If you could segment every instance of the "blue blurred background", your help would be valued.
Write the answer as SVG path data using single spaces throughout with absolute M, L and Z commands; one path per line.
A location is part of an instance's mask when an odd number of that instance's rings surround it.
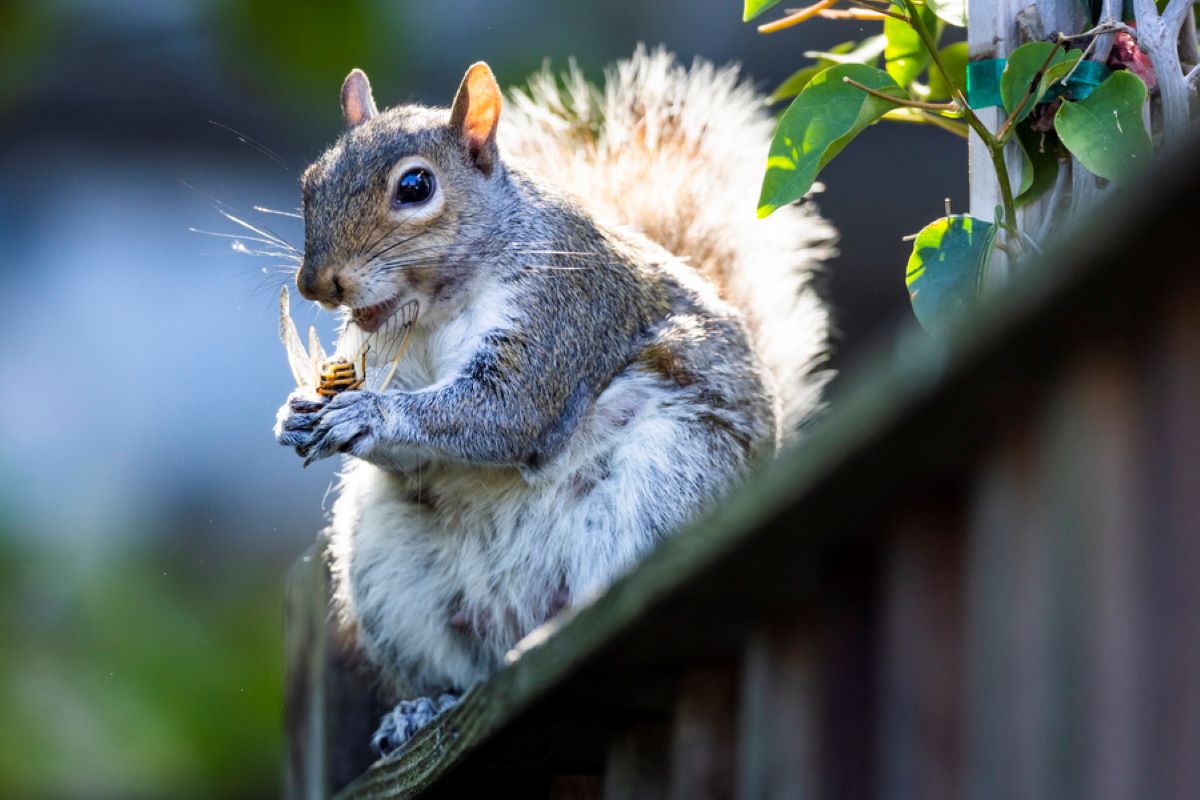
M 410 100 L 446 105 L 468 63 L 488 59 L 503 83 L 518 82 L 547 59 L 562 66 L 572 55 L 592 75 L 642 42 L 664 43 L 682 57 L 741 62 L 767 92 L 805 62 L 802 52 L 862 36 L 861 23 L 819 21 L 765 38 L 740 21 L 740 0 L 608 0 L 587 3 L 469 0 L 449 3 L 177 0 L 0 2 L 0 258 L 5 290 L 0 343 L 5 369 L 0 458 L 0 693 L 0 796 L 259 797 L 277 793 L 281 771 L 282 587 L 286 569 L 320 529 L 333 462 L 307 469 L 270 438 L 271 419 L 292 383 L 276 333 L 276 295 L 285 275 L 190 227 L 235 234 L 219 207 L 252 217 L 299 245 L 303 236 L 297 220 L 256 215 L 252 206 L 295 209 L 299 171 L 340 131 L 337 89 L 351 66 L 368 70 L 381 105 Z M 839 325 L 834 364 L 851 370 L 866 341 L 884 339 L 907 318 L 902 237 L 941 213 L 945 196 L 966 207 L 965 143 L 939 131 L 884 124 L 869 131 L 822 176 L 829 188 L 817 201 L 842 232 L 841 253 L 821 280 Z M 328 315 L 303 306 L 296 317 L 330 328 Z

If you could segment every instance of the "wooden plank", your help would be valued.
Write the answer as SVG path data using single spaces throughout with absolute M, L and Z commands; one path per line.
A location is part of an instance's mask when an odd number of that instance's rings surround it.
M 1037 643 L 1043 640 L 1046 565 L 1044 500 L 1037 491 L 1033 432 L 1026 428 L 1008 431 L 981 462 L 971 504 L 968 541 L 966 592 L 967 635 L 965 797 L 982 800 L 1032 796 L 1046 742 L 1039 728 L 1043 681 Z
M 798 623 L 788 626 L 764 627 L 753 634 L 747 643 L 741 667 L 740 708 L 738 736 L 738 796 L 750 800 L 798 800 L 825 796 L 821 775 L 821 750 L 822 710 L 820 680 L 819 643 L 812 627 Z
M 578 748 L 569 741 L 528 744 L 538 736 L 539 723 L 583 697 L 615 722 L 643 711 L 629 700 L 630 679 L 666 673 L 698 657 L 737 651 L 745 626 L 789 606 L 812 606 L 828 589 L 829 565 L 870 539 L 870 524 L 908 492 L 933 477 L 960 471 L 1000 424 L 1011 424 L 1011 411 L 991 404 L 1018 388 L 1046 381 L 1085 342 L 1143 319 L 1169 276 L 1196 280 L 1196 271 L 1177 276 L 1174 260 L 1194 252 L 1187 209 L 1200 190 L 1200 148 L 1185 151 L 1154 177 L 1154 192 L 1131 191 L 1082 237 L 1050 252 L 1004 297 L 979 309 L 968 327 L 960 330 L 951 349 L 911 330 L 852 385 L 802 447 L 784 454 L 693 527 L 672 538 L 592 604 L 560 620 L 525 648 L 519 660 L 418 736 L 397 757 L 375 767 L 351 787 L 346 796 L 411 796 L 448 774 L 481 774 L 512 751 L 537 752 L 540 762 L 521 767 L 551 773 L 559 747 Z M 1157 259 L 1146 261 L 1144 231 L 1155 230 Z M 1129 278 L 1132 263 L 1139 264 L 1137 281 Z M 854 737 L 848 734 L 836 742 L 849 747 Z
M 968 763 L 969 797 L 1109 797 L 1150 796 L 1137 790 L 1140 678 L 1137 601 L 1140 591 L 1135 572 L 1139 516 L 1143 510 L 1136 373 L 1122 347 L 1084 354 L 1056 385 L 1048 386 L 1039 424 L 999 443 L 981 474 L 971 534 L 970 670 L 971 702 Z
M 965 549 L 962 520 L 952 496 L 938 506 L 909 513 L 892 525 L 889 537 L 892 544 L 885 568 L 883 652 L 878 665 L 882 690 L 879 745 L 881 759 L 879 797 L 957 800 L 963 796 L 962 771 L 964 756 L 963 684 L 964 666 L 963 638 L 965 621 L 962 612 Z
M 736 673 L 729 665 L 703 665 L 689 668 L 681 679 L 672 724 L 668 797 L 674 800 L 725 800 L 733 796 L 736 711 L 735 693 Z
M 1038 693 L 1043 700 L 1041 718 L 1028 720 L 1030 738 L 1034 729 L 1046 737 L 1040 752 L 1040 768 L 1030 789 L 1040 797 L 1135 797 L 1134 785 L 1137 725 L 1134 709 L 1138 699 L 1133 543 L 1140 506 L 1135 377 L 1121 344 L 1098 342 L 1079 356 L 1049 396 L 1040 431 L 1037 480 L 1046 513 L 1045 604 L 1037 610 L 1045 626 L 1034 654 L 1040 664 Z
M 602 800 L 603 794 L 603 785 L 600 776 L 592 775 L 561 775 L 552 777 L 548 793 L 548 800 Z
M 820 668 L 821 682 L 821 707 L 822 777 L 825 796 L 855 800 L 866 800 L 877 795 L 876 753 L 877 749 L 879 635 L 879 557 L 876 551 L 859 545 L 843 552 L 830 569 L 830 580 L 822 590 L 821 611 L 822 642 Z
M 1168 302 L 1154 330 L 1148 366 L 1147 400 L 1140 412 L 1147 423 L 1150 455 L 1145 477 L 1150 497 L 1142 533 L 1140 559 L 1143 585 L 1149 590 L 1142 601 L 1140 650 L 1146 669 L 1141 745 L 1142 771 L 1141 796 L 1178 800 L 1200 797 L 1200 680 L 1200 582 L 1195 575 L 1200 559 L 1200 414 L 1196 413 L 1200 394 L 1200 286 L 1171 287 Z M 1200 267 L 1195 256 L 1176 263 L 1181 274 L 1195 274 Z
M 1030 797 L 1083 797 L 1090 739 L 1083 723 L 1092 677 L 1089 660 L 1088 604 L 1091 600 L 1088 550 L 1094 543 L 1081 504 L 1092 489 L 1082 450 L 1089 436 L 1099 436 L 1079 414 L 1080 383 L 1088 377 L 1069 373 L 1055 386 L 1040 423 L 1035 480 L 1046 525 L 1040 533 L 1046 551 L 1042 583 L 1043 604 L 1030 610 L 1039 620 L 1038 638 L 1028 653 L 1036 662 L 1036 684 L 1032 687 L 1040 701 L 1037 710 L 1023 719 L 1020 734 L 1026 742 L 1038 739 L 1037 771 L 1031 776 Z
M 328 596 L 319 551 L 314 544 L 292 567 L 287 580 L 285 600 L 285 635 L 286 661 L 284 721 L 287 758 L 284 795 L 289 800 L 316 800 L 328 794 L 324 749 L 326 745 L 324 710 L 325 619 L 328 613 Z
M 1140 376 L 1126 345 L 1108 342 L 1103 351 L 1083 355 L 1066 377 L 1070 394 L 1064 408 L 1074 435 L 1065 440 L 1059 462 L 1069 461 L 1069 475 L 1062 476 L 1059 529 L 1077 528 L 1076 547 L 1062 554 L 1062 561 L 1082 565 L 1081 597 L 1062 625 L 1080 629 L 1081 653 L 1062 660 L 1060 680 L 1082 687 L 1073 728 L 1081 743 L 1080 765 L 1065 765 L 1056 786 L 1068 788 L 1058 795 L 1114 800 L 1145 795 L 1140 789 L 1139 741 L 1142 735 L 1141 707 L 1146 697 L 1145 663 L 1141 656 L 1140 600 L 1150 588 L 1141 583 L 1138 559 L 1146 509 L 1142 478 L 1145 473 Z
M 323 539 L 318 539 L 293 567 L 288 577 L 285 607 L 285 645 L 288 653 L 285 683 L 284 724 L 288 761 L 285 773 L 285 796 L 292 800 L 323 800 L 361 775 L 374 760 L 368 741 L 384 708 L 377 697 L 349 638 L 330 620 L 329 605 L 330 588 L 328 568 L 323 553 Z
M 659 800 L 667 796 L 668 786 L 669 742 L 668 727 L 661 723 L 639 723 L 617 738 L 609 750 L 604 779 L 604 800 Z

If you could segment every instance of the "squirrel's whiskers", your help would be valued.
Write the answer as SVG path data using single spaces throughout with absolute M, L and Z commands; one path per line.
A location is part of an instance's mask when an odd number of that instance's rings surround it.
M 287 217 L 302 220 L 303 218 L 302 214 L 297 211 L 288 211 L 273 209 L 255 204 L 252 209 L 260 213 L 268 214 Z
M 189 232 L 230 240 L 230 248 L 237 254 L 281 260 L 285 263 L 274 263 L 261 268 L 261 273 L 268 277 L 267 288 L 273 288 L 276 282 L 270 279 L 277 275 L 292 276 L 299 271 L 302 261 L 302 254 L 294 245 L 264 226 L 253 224 L 221 207 L 226 205 L 215 198 L 209 197 L 216 205 L 218 213 L 250 233 L 232 233 L 207 230 L 194 227 L 189 228 Z M 298 214 L 254 205 L 255 212 L 300 218 Z
M 195 191 L 203 195 L 215 206 L 215 210 L 228 220 L 244 230 L 241 232 L 216 231 L 190 227 L 189 232 L 229 240 L 232 252 L 253 257 L 277 259 L 285 263 L 272 263 L 253 271 L 265 276 L 250 296 L 257 297 L 263 292 L 276 290 L 280 276 L 291 281 L 302 266 L 302 253 L 298 248 L 265 225 L 252 223 L 239 214 L 243 213 L 215 197 L 189 185 Z M 301 213 L 255 205 L 251 208 L 258 213 L 303 220 Z
M 541 240 L 508 242 L 507 246 L 481 250 L 475 242 L 458 245 L 437 244 L 421 247 L 407 247 L 402 254 L 386 257 L 388 253 L 411 242 L 418 234 L 390 244 L 373 253 L 368 250 L 365 256 L 372 269 L 382 273 L 409 270 L 458 268 L 463 269 L 477 269 L 486 267 L 488 256 L 497 256 L 505 251 L 523 254 L 565 257 L 572 259 L 600 259 L 604 254 L 586 251 L 555 248 L 553 241 Z M 594 269 L 599 264 L 591 263 L 578 265 L 545 263 L 522 265 L 525 270 L 574 271 Z

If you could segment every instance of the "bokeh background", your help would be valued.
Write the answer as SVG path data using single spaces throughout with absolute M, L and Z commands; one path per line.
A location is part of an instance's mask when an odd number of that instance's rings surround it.
M 274 411 L 292 384 L 276 331 L 276 295 L 284 274 L 192 228 L 236 234 L 217 209 L 250 215 L 298 244 L 303 235 L 295 219 L 255 215 L 254 205 L 294 210 L 299 172 L 341 129 L 336 93 L 353 65 L 368 69 L 381 105 L 410 100 L 447 105 L 467 64 L 486 58 L 504 84 L 520 81 L 546 59 L 561 66 L 572 56 L 592 75 L 642 42 L 663 43 L 683 57 L 739 62 L 766 91 L 807 61 L 802 53 L 862 36 L 860 23 L 819 21 L 765 38 L 740 21 L 740 0 L 600 0 L 571 3 L 469 0 L 442 3 L 192 0 L 0 1 L 0 268 L 4 279 L 0 337 L 5 401 L 0 412 L 0 797 L 259 797 L 277 794 L 281 776 L 282 590 L 286 570 L 319 530 L 335 465 L 328 461 L 306 470 L 269 435 Z M 965 143 L 939 131 L 885 123 L 870 130 L 826 171 L 819 205 L 841 230 L 841 253 L 821 280 L 839 325 L 833 364 L 845 372 L 907 320 L 902 237 L 941 213 L 945 196 L 966 207 Z M 327 315 L 305 307 L 297 318 L 329 328 Z

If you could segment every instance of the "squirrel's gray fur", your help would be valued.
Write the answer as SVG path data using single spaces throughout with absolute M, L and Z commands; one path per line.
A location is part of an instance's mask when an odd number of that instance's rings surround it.
M 401 696 L 463 690 L 495 671 L 520 639 L 566 605 L 585 603 L 661 539 L 711 504 L 759 458 L 774 453 L 818 403 L 828 318 L 809 284 L 810 271 L 830 250 L 832 231 L 808 206 L 783 208 L 767 221 L 755 219 L 754 201 L 772 126 L 761 98 L 730 68 L 680 67 L 668 53 L 639 51 L 607 72 L 604 88 L 590 87 L 574 68 L 564 77 L 544 72 L 503 104 L 486 65 L 470 69 L 451 110 L 404 106 L 377 113 L 365 76 L 355 70 L 342 89 L 349 130 L 304 174 L 305 255 L 297 282 L 304 296 L 351 309 L 369 327 L 371 310 L 417 299 L 421 314 L 391 392 L 346 392 L 325 403 L 295 396 L 280 410 L 276 436 L 308 459 L 349 453 L 329 532 L 337 609 L 387 683 Z M 436 192 L 422 204 L 393 205 L 397 176 L 416 167 L 435 174 Z

